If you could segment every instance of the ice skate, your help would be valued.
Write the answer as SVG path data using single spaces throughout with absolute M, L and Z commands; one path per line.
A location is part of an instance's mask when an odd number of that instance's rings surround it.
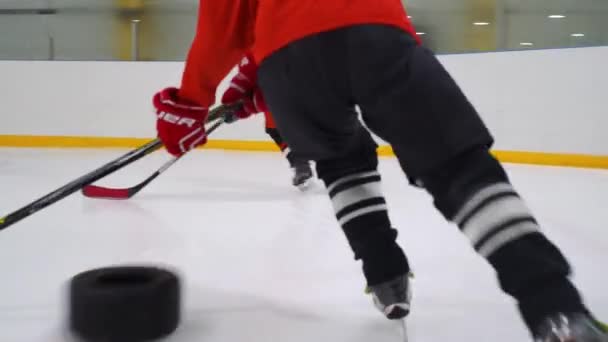
M 376 307 L 389 319 L 403 319 L 410 313 L 410 304 L 412 295 L 410 281 L 411 273 L 399 276 L 398 276 L 398 277 L 389 281 L 376 285 L 367 287 L 366 292 L 370 294 Z
M 546 319 L 541 325 L 535 338 L 535 342 L 608 342 L 608 332 L 605 325 L 592 319 L 588 315 L 582 314 L 557 314 Z
M 294 175 L 292 179 L 292 184 L 297 187 L 301 190 L 308 188 L 312 181 L 313 173 L 309 161 L 296 161 L 292 167 L 293 171 L 294 171 Z

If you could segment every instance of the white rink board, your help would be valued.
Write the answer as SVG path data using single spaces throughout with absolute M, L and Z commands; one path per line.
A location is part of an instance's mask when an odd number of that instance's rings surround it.
M 608 123 L 604 86 L 608 83 L 608 47 L 469 54 L 439 56 L 478 109 L 497 138 L 495 149 L 608 155 L 608 135 L 604 134 Z M 86 62 L 0 61 L 0 93 L 2 104 L 0 134 L 93 136 L 112 137 L 150 137 L 155 135 L 151 95 L 162 87 L 179 84 L 183 66 L 182 62 Z M 217 132 L 212 138 L 242 140 L 269 140 L 263 130 L 263 118 L 261 115 Z

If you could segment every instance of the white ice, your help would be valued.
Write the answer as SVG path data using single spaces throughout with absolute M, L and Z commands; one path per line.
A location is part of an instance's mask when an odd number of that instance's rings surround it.
M 291 188 L 287 163 L 278 153 L 245 153 L 204 150 L 191 153 L 130 201 L 89 200 L 77 193 L 0 232 L 0 342 L 71 342 L 65 330 L 64 290 L 70 277 L 86 269 L 108 265 L 138 263 L 167 265 L 180 271 L 184 285 L 184 317 L 179 329 L 166 341 L 183 342 L 286 341 L 395 342 L 401 340 L 399 326 L 384 319 L 372 306 L 370 298 L 363 293 L 364 279 L 332 214 L 330 203 L 320 183 L 306 194 Z M 483 259 L 477 256 L 459 231 L 440 217 L 426 194 L 408 185 L 394 158 L 382 158 L 380 170 L 393 224 L 400 230 L 399 240 L 409 256 L 415 272 L 413 310 L 408 322 L 412 342 L 477 341 L 511 342 L 529 340 L 511 299 L 500 292 L 492 271 Z M 536 215 L 548 236 L 561 247 L 575 268 L 575 283 L 580 287 L 590 307 L 602 318 L 608 318 L 608 299 L 606 265 L 608 254 L 608 171 L 602 170 L 506 165 L 514 183 Z M 114 158 L 126 150 L 64 150 L 0 149 L 0 215 L 6 214 Z M 116 186 L 134 185 L 169 158 L 160 151 L 97 183 Z

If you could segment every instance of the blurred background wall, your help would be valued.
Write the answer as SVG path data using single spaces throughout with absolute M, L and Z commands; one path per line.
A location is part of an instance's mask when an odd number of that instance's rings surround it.
M 194 34 L 198 4 L 198 0 L 0 0 L 0 59 L 11 60 L 120 60 L 173 61 L 183 60 Z M 405 0 L 404 3 L 419 33 L 427 45 L 440 54 L 495 51 L 593 46 L 608 45 L 608 0 Z

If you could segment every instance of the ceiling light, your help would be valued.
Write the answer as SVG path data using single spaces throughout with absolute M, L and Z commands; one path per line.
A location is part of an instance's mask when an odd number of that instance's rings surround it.
M 474 22 L 473 25 L 480 26 L 486 26 L 491 24 L 488 22 Z
M 416 32 L 417 35 L 424 35 L 427 33 L 423 32 Z
M 548 18 L 555 19 L 561 19 L 566 17 L 565 15 L 561 15 L 555 14 L 557 15 L 549 15 Z
M 570 35 L 573 37 L 583 37 L 586 35 L 582 33 L 574 33 Z
M 531 42 L 520 42 L 520 45 L 523 46 L 532 46 L 535 45 Z

